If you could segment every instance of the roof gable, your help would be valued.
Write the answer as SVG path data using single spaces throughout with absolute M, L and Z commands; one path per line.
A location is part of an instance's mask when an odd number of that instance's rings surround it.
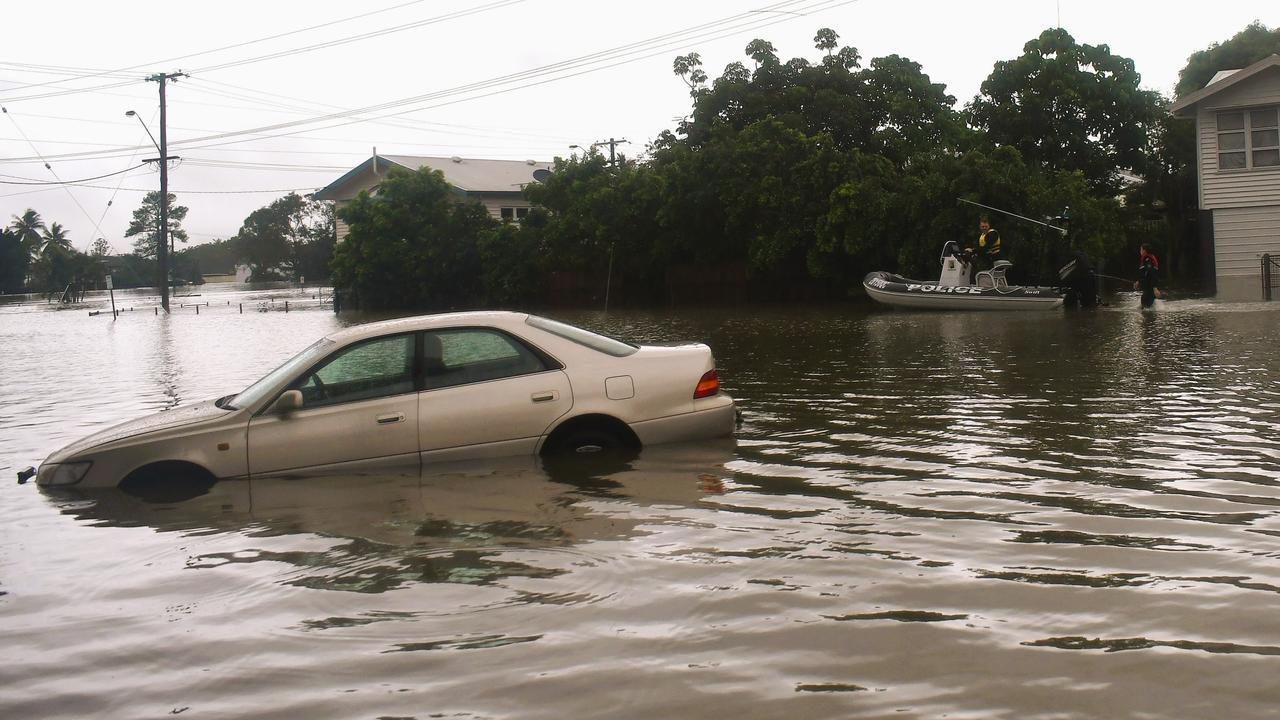
M 1194 107 L 1199 103 L 1225 90 L 1248 80 L 1269 68 L 1280 67 L 1280 55 L 1273 54 L 1241 70 L 1218 72 L 1214 77 L 1204 88 L 1189 94 L 1178 100 L 1170 107 L 1171 114 L 1181 117 L 1190 117 L 1194 115 Z
M 425 167 L 441 171 L 456 191 L 464 193 L 519 193 L 525 185 L 538 181 L 534 172 L 551 169 L 551 162 L 480 159 L 448 157 L 393 155 L 376 155 L 366 160 L 315 194 L 315 198 L 321 200 L 339 200 L 350 194 L 343 190 L 357 184 L 369 184 L 369 180 L 383 175 L 385 167 L 398 166 L 413 171 Z M 378 173 L 373 169 L 376 161 L 378 166 Z

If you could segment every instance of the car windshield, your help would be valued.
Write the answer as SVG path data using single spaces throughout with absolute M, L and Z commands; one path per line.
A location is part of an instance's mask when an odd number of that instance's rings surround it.
M 531 315 L 526 320 L 527 324 L 583 346 L 616 357 L 624 357 L 636 353 L 639 347 L 634 345 L 570 325 L 538 316 Z
M 335 344 L 331 339 L 322 338 L 229 400 L 224 406 L 231 409 L 240 409 L 252 406 L 264 399 L 281 381 L 307 367 L 328 353 Z

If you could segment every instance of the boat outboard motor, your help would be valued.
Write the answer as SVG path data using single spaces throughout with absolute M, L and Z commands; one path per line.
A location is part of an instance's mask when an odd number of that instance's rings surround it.
M 1096 275 L 1087 255 L 1081 250 L 1076 250 L 1071 253 L 1070 258 L 1065 264 L 1060 267 L 1058 274 L 1064 293 L 1064 304 L 1068 306 L 1093 307 L 1098 304 Z

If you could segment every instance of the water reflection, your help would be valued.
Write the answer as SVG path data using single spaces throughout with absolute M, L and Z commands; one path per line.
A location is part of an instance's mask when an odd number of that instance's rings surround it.
M 261 563 L 288 566 L 280 582 L 301 587 L 379 594 L 417 583 L 499 584 L 511 578 L 551 578 L 572 564 L 597 562 L 581 546 L 633 537 L 650 520 L 643 507 L 697 506 L 723 489 L 724 465 L 733 455 L 733 440 L 654 447 L 636 457 L 567 458 L 549 464 L 530 456 L 467 464 L 441 464 L 377 470 L 356 474 L 301 475 L 220 482 L 192 493 L 170 488 L 166 494 L 133 494 L 115 489 L 87 491 L 44 489 L 65 514 L 98 527 L 149 527 L 161 532 L 190 535 L 231 534 L 252 545 L 252 539 L 309 535 L 335 540 L 319 550 L 277 552 L 249 546 L 194 556 L 186 562 L 189 569 L 218 569 L 230 564 Z M 590 602 L 589 596 L 573 598 L 524 594 L 523 602 Z M 513 552 L 544 561 L 511 560 Z
M 147 502 L 118 493 L 71 497 L 0 485 L 0 628 L 15 662 L 0 668 L 0 715 L 151 717 L 187 708 L 208 714 L 334 717 L 696 717 L 731 714 L 747 717 L 1264 717 L 1272 714 L 1280 547 L 1280 305 L 1234 306 L 1179 300 L 1146 314 L 1128 306 L 1039 317 L 865 312 L 851 306 L 557 314 L 560 319 L 643 340 L 705 340 L 715 349 L 724 387 L 739 399 L 746 419 L 733 445 L 559 468 L 529 461 L 218 484 L 186 502 Z M 186 400 L 217 396 L 347 320 L 324 313 L 254 313 L 250 320 L 226 311 L 171 319 L 166 341 L 181 372 L 168 379 L 152 372 L 160 327 L 152 316 L 107 327 L 65 312 L 52 321 L 5 316 L 0 340 L 36 357 L 85 338 L 101 352 L 33 374 L 29 359 L 0 353 L 0 373 L 31 378 L 9 386 L 0 413 L 6 433 L 0 467 L 168 400 L 167 385 Z

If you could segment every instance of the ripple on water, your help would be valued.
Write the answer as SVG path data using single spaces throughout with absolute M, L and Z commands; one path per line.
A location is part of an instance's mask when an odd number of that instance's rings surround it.
M 745 410 L 736 445 L 644 451 L 637 460 L 574 469 L 527 462 L 363 476 L 223 483 L 186 502 L 150 503 L 116 493 L 69 496 L 0 484 L 0 628 L 14 662 L 1 669 L 0 716 L 149 716 L 165 715 L 561 717 L 1098 717 L 1267 716 L 1276 702 L 1269 659 L 1280 645 L 1274 610 L 1280 587 L 1280 438 L 1276 310 L 1195 302 L 1141 315 L 1127 310 L 1037 316 L 866 313 L 848 306 L 561 314 L 567 320 L 637 338 L 707 341 L 715 348 L 723 383 Z M 196 316 L 104 318 L 1 307 L 0 340 L 0 377 L 13 378 L 0 403 L 0 470 L 33 464 L 63 441 L 142 412 L 233 391 L 340 322 L 327 312 L 239 314 L 231 304 Z M 33 357 L 57 357 L 71 341 L 96 351 L 75 363 L 30 364 Z

